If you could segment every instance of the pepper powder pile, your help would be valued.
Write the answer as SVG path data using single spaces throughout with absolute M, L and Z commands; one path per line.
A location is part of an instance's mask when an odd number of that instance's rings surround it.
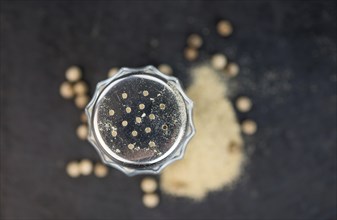
M 225 83 L 214 69 L 207 65 L 202 65 L 192 70 L 193 82 L 187 91 L 188 96 L 194 101 L 194 110 L 193 114 L 196 133 L 188 145 L 184 158 L 173 163 L 164 170 L 161 176 L 161 189 L 166 193 L 175 196 L 187 197 L 196 200 L 202 200 L 209 192 L 220 190 L 227 186 L 231 186 L 240 176 L 245 159 L 243 148 L 243 142 L 240 130 L 240 126 L 236 118 L 235 112 L 229 99 L 225 97 L 226 88 Z

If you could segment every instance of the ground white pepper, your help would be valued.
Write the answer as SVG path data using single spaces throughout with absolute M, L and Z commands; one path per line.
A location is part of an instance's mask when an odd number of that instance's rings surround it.
M 194 122 L 197 132 L 188 145 L 183 159 L 175 162 L 163 170 L 160 181 L 160 186 L 164 193 L 191 198 L 195 200 L 201 200 L 211 191 L 220 190 L 226 186 L 231 186 L 240 176 L 245 159 L 244 152 L 242 147 L 243 141 L 241 137 L 239 122 L 237 122 L 236 115 L 229 99 L 225 97 L 226 85 L 212 68 L 208 66 L 201 66 L 191 70 L 194 78 L 191 85 L 187 91 L 188 96 L 194 101 Z

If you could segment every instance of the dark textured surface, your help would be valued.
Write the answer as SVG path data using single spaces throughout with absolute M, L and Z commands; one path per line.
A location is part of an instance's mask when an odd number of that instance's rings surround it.
M 197 1 L 151 2 L 94 2 L 90 1 L 69 3 L 61 2 L 52 3 L 16 1 L 1 3 L 1 217 L 5 219 L 94 219 L 135 219 L 139 218 L 162 219 L 184 218 L 271 219 L 336 219 L 336 1 L 302 2 L 233 1 L 228 3 L 219 1 L 205 2 Z M 59 84 L 64 80 L 64 72 L 67 67 L 74 64 L 81 65 L 85 71 L 85 79 L 89 81 L 92 89 L 98 81 L 104 79 L 109 68 L 113 66 L 128 66 L 133 67 L 166 62 L 172 65 L 177 76 L 187 85 L 186 69 L 189 64 L 183 59 L 182 52 L 186 37 L 191 32 L 201 33 L 205 41 L 201 55 L 201 59 L 214 52 L 223 52 L 241 65 L 241 74 L 231 82 L 232 98 L 242 94 L 248 94 L 254 102 L 254 109 L 247 114 L 239 114 L 239 119 L 252 118 L 258 122 L 259 132 L 254 137 L 246 138 L 250 161 L 240 182 L 233 190 L 210 194 L 202 203 L 194 203 L 185 199 L 178 199 L 163 195 L 160 206 L 152 210 L 144 208 L 141 202 L 141 193 L 138 185 L 140 178 L 129 178 L 113 169 L 106 179 L 90 177 L 71 179 L 65 174 L 64 167 L 67 161 L 84 157 L 98 160 L 98 155 L 90 145 L 77 139 L 74 131 L 79 122 L 79 112 L 71 102 L 63 100 L 58 93 Z M 229 18 L 232 22 L 236 31 L 229 39 L 222 39 L 216 34 L 215 25 L 218 18 Z

